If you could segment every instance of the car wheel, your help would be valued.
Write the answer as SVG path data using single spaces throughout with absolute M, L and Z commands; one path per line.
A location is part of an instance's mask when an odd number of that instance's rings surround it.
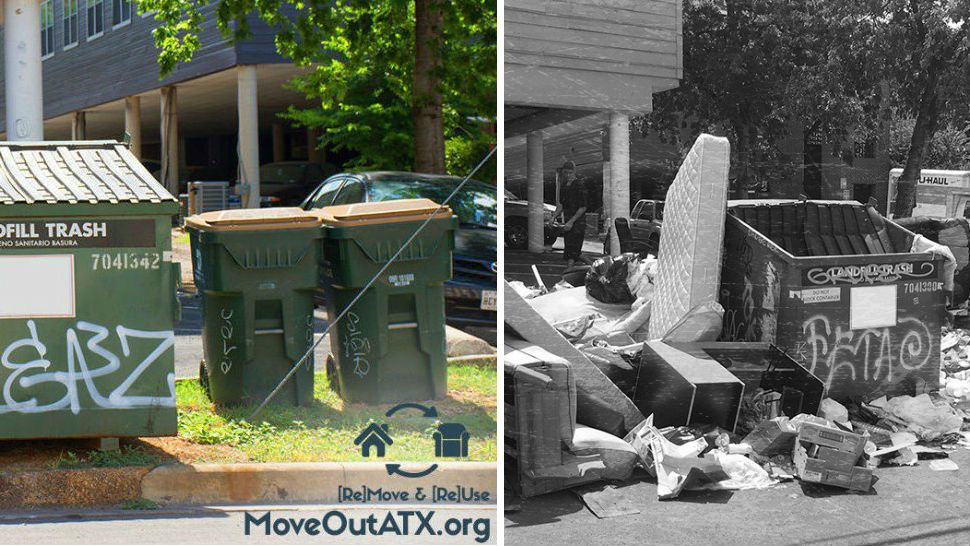
M 659 237 L 653 236 L 648 239 L 647 248 L 648 251 L 656 256 L 659 252 Z
M 526 225 L 521 222 L 508 222 L 508 223 L 505 229 L 505 243 L 508 248 L 518 250 L 522 250 L 528 248 L 528 231 Z
M 338 372 L 335 360 L 332 354 L 327 354 L 325 369 L 327 381 L 330 387 L 336 394 L 340 395 Z
M 558 235 L 546 234 L 544 237 L 544 244 L 547 246 L 554 244 L 558 239 L 559 237 Z

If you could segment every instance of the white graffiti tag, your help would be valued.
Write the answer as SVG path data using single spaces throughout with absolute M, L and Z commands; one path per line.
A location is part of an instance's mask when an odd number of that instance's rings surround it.
M 877 382 L 887 384 L 892 383 L 894 370 L 910 371 L 920 369 L 929 362 L 932 351 L 930 330 L 924 322 L 912 317 L 900 318 L 896 330 L 899 337 L 899 330 L 905 328 L 905 332 L 896 344 L 893 343 L 891 328 L 851 330 L 839 324 L 833 328 L 828 317 L 817 314 L 804 322 L 802 328 L 805 341 L 801 353 L 808 363 L 810 372 L 823 379 L 827 390 L 831 388 L 836 377 L 844 376 L 853 381 Z
M 367 357 L 371 350 L 371 345 L 370 341 L 359 328 L 360 318 L 354 312 L 349 312 L 344 322 L 346 326 L 346 332 L 343 337 L 344 356 L 354 362 L 354 373 L 360 377 L 363 377 L 369 373 L 370 366 Z
M 101 344 L 112 334 L 109 328 L 80 320 L 65 333 L 67 371 L 48 371 L 52 364 L 47 357 L 48 349 L 40 339 L 34 321 L 30 320 L 27 324 L 29 336 L 10 343 L 0 355 L 0 364 L 11 371 L 3 383 L 3 402 L 0 406 L 0 412 L 40 413 L 68 408 L 76 415 L 81 411 L 78 385 L 80 381 L 96 406 L 108 409 L 124 409 L 160 406 L 175 407 L 174 373 L 166 374 L 169 396 L 142 396 L 128 394 L 148 368 L 175 345 L 174 331 L 146 331 L 117 326 L 115 332 L 120 343 L 123 357 L 131 357 L 130 339 L 156 340 L 158 345 L 133 368 L 127 365 L 121 382 L 107 395 L 99 391 L 93 379 L 116 374 L 122 367 L 122 359 Z M 17 400 L 12 392 L 14 385 L 27 390 L 46 383 L 59 383 L 64 389 L 64 396 L 59 400 L 41 405 L 36 398 Z M 88 359 L 101 359 L 104 363 L 98 367 L 91 366 Z M 78 331 L 91 335 L 83 346 Z M 42 370 L 42 373 L 29 373 L 33 370 Z

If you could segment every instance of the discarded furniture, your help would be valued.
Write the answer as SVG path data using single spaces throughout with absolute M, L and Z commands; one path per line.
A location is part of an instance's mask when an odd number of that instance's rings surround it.
M 505 447 L 506 479 L 521 497 L 529 497 L 603 479 L 625 479 L 632 472 L 637 456 L 635 449 L 621 439 L 602 431 L 577 424 L 577 393 L 574 370 L 568 361 L 511 334 L 507 334 L 504 359 L 505 419 Z
M 752 393 L 759 389 L 776 392 L 781 395 L 779 413 L 792 418 L 800 413 L 817 414 L 823 395 L 824 387 L 822 381 L 810 372 L 801 364 L 772 344 L 757 342 L 706 342 L 686 344 L 672 343 L 675 348 L 701 358 L 713 358 L 744 383 L 746 392 Z
M 0 439 L 76 437 L 126 437 L 175 435 L 177 430 L 174 376 L 174 324 L 180 312 L 176 289 L 180 279 L 179 264 L 172 259 L 171 228 L 179 203 L 122 144 L 112 141 L 0 143 L 0 284 L 0 350 L 3 354 L 0 380 L 5 386 L 0 404 Z
M 644 415 L 653 414 L 655 426 L 660 427 L 699 424 L 713 424 L 730 431 L 734 430 L 737 421 L 745 385 L 721 364 L 712 358 L 689 353 L 662 342 L 655 341 L 644 343 L 641 362 L 637 377 L 634 401 Z
M 910 253 L 915 235 L 855 201 L 741 200 L 729 202 L 720 301 L 726 311 L 721 339 L 725 341 L 761 341 L 775 344 L 821 379 L 829 397 L 838 400 L 854 396 L 873 397 L 883 394 L 909 394 L 939 387 L 940 329 L 945 307 L 943 260 L 928 253 Z
M 658 268 L 655 281 L 656 286 L 648 339 L 662 339 L 670 329 L 692 309 L 705 302 L 717 300 L 722 261 L 725 209 L 727 199 L 730 147 L 727 139 L 704 134 L 698 137 L 679 170 L 666 195 L 663 226 L 658 255 Z
M 619 436 L 624 435 L 643 420 L 643 416 L 631 400 L 584 355 L 570 343 L 505 281 L 504 286 L 505 323 L 507 332 L 510 328 L 520 337 L 567 361 L 574 376 L 577 389 L 577 422 Z

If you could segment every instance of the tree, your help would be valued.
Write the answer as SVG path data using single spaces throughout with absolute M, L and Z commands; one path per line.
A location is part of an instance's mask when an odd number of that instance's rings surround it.
M 960 127 L 954 124 L 947 124 L 938 129 L 930 141 L 923 159 L 923 164 L 929 168 L 952 170 L 970 170 L 970 118 L 965 127 Z M 899 119 L 892 122 L 891 126 L 889 151 L 892 168 L 900 168 L 905 165 L 910 149 L 915 123 L 915 119 Z
M 213 5 L 217 27 L 237 41 L 251 36 L 250 21 L 256 16 L 275 28 L 277 50 L 308 71 L 290 84 L 320 104 L 310 108 L 291 108 L 285 116 L 299 125 L 321 129 L 321 144 L 357 152 L 360 157 L 350 165 L 356 168 L 400 169 L 410 165 L 414 170 L 441 173 L 447 168 L 459 173 L 469 170 L 496 140 L 489 128 L 496 115 L 496 0 L 385 0 L 380 2 L 354 0 L 139 0 L 140 11 L 154 10 L 161 25 L 153 32 L 163 76 L 170 73 L 180 62 L 188 61 L 201 45 L 198 36 L 207 13 Z
M 777 145 L 797 124 L 834 142 L 864 140 L 875 129 L 881 96 L 872 60 L 859 51 L 844 47 L 847 42 L 857 41 L 871 26 L 850 20 L 837 12 L 839 3 L 825 0 L 685 0 L 683 4 L 684 76 L 678 88 L 656 95 L 652 114 L 634 121 L 634 127 L 644 132 L 656 130 L 664 140 L 679 140 L 685 121 L 691 128 L 692 137 L 701 132 L 725 135 L 731 142 L 737 197 L 746 197 L 748 187 L 769 175 L 767 170 L 778 166 L 781 153 Z
M 911 216 L 916 201 L 916 184 L 930 145 L 941 123 L 945 123 L 951 101 L 962 94 L 965 103 L 970 77 L 970 0 L 878 0 L 862 4 L 868 11 L 861 14 L 886 23 L 881 25 L 881 48 L 891 53 L 887 67 L 893 78 L 897 107 L 905 114 L 911 115 L 915 120 L 901 176 L 898 180 L 894 214 L 897 218 Z

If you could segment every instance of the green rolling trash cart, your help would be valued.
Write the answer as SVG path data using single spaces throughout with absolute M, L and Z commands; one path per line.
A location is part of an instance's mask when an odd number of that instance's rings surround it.
M 436 399 L 444 397 L 447 391 L 447 360 L 443 284 L 452 275 L 452 256 L 457 219 L 447 207 L 441 208 L 428 198 L 333 206 L 314 211 L 324 222 L 320 273 L 327 303 L 328 316 L 333 319 L 348 306 L 356 295 L 428 217 L 433 217 L 425 228 L 347 313 L 330 335 L 332 353 L 328 360 L 327 371 L 330 383 L 345 400 L 353 402 L 380 403 Z

